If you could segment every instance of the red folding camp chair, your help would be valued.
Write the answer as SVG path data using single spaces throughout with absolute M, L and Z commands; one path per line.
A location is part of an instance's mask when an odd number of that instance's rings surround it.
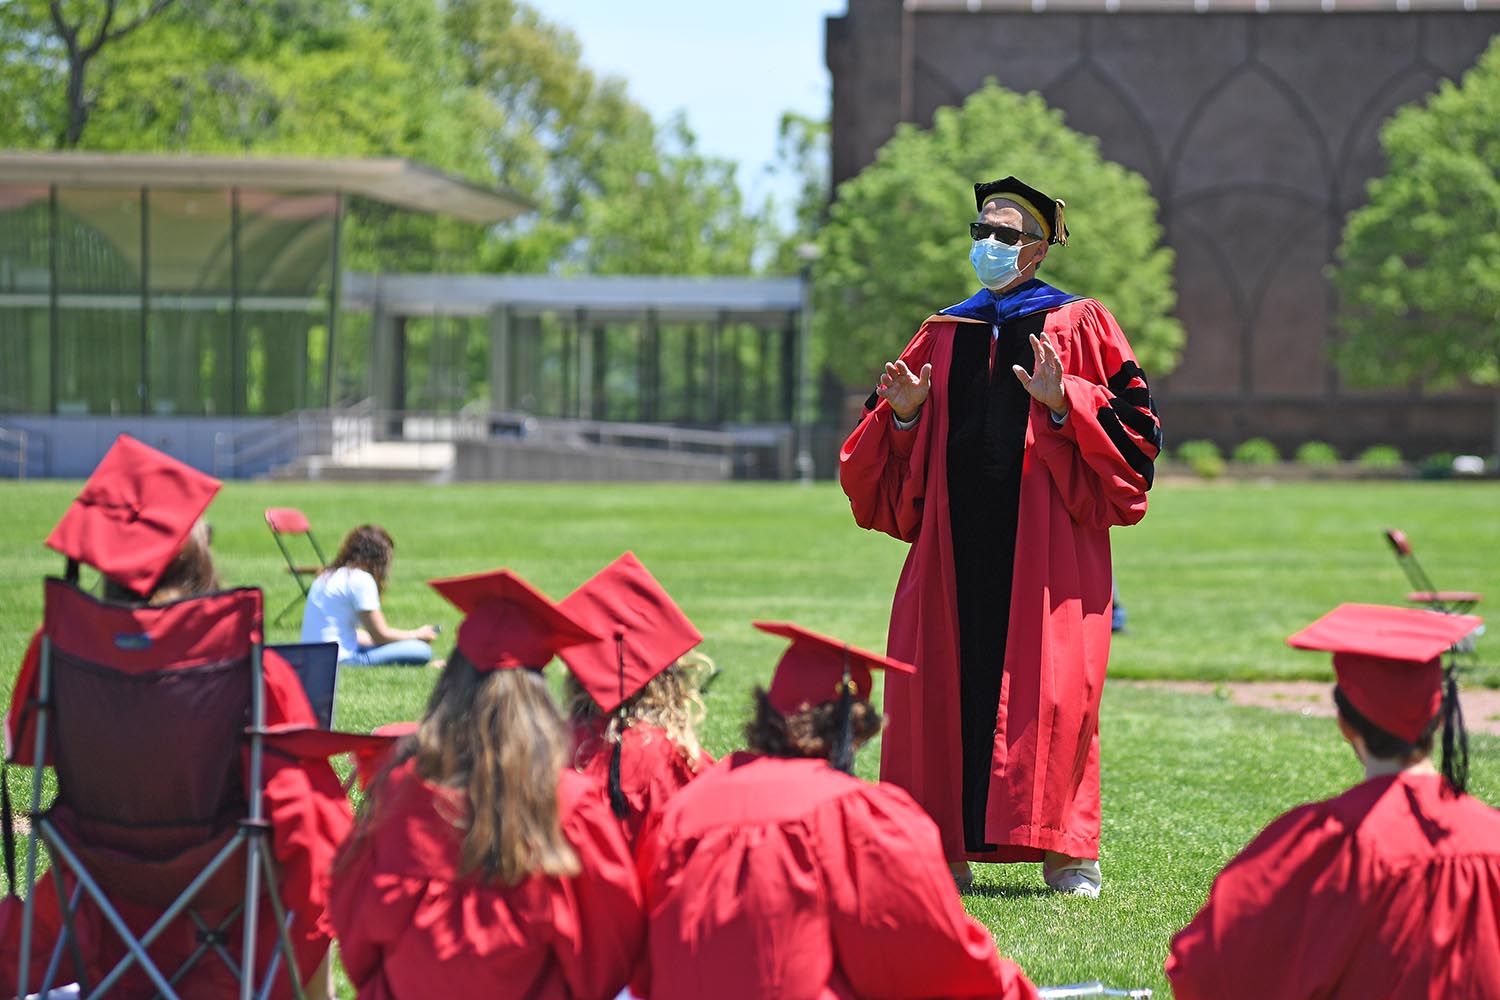
M 288 570 L 300 588 L 300 596 L 295 598 L 272 620 L 278 624 L 286 614 L 308 595 L 311 580 L 315 579 L 325 568 L 327 560 L 312 531 L 308 520 L 304 513 L 295 508 L 269 508 L 264 511 L 264 517 L 286 561 Z M 316 557 L 316 565 L 297 561 L 286 541 L 286 536 L 304 535 Z
M 278 738 L 267 731 L 262 653 L 262 596 L 258 589 L 231 590 L 151 608 L 100 601 L 61 579 L 48 579 L 33 702 L 29 762 L 54 764 L 57 792 L 49 808 L 34 813 L 24 876 L 26 895 L 18 958 L 20 994 L 37 981 L 31 965 L 39 839 L 47 845 L 62 927 L 41 980 L 41 994 L 52 987 L 67 956 L 84 997 L 101 996 L 132 972 L 146 976 L 160 997 L 178 998 L 174 983 L 211 953 L 228 966 L 243 1000 L 267 996 L 280 975 L 288 977 L 294 997 L 302 997 L 303 970 L 297 968 L 262 805 L 263 754 Z M 91 955 L 107 934 L 117 935 L 124 955 L 95 982 L 88 982 L 78 920 L 85 903 L 98 913 L 83 932 L 95 936 Z M 183 914 L 199 927 L 197 950 L 167 969 L 152 944 Z M 274 944 L 256 941 L 262 907 L 270 906 L 279 932 Z M 34 765 L 32 809 L 43 801 L 43 767 Z M 121 912 L 153 914 L 150 927 L 131 926 Z
M 1437 590 L 1415 556 L 1409 541 L 1404 533 L 1397 529 L 1387 529 L 1385 535 L 1394 550 L 1398 562 L 1415 590 L 1406 595 L 1405 600 L 1411 603 L 1424 605 L 1430 609 L 1447 613 L 1466 613 L 1481 600 L 1481 593 L 1466 591 L 1443 591 Z

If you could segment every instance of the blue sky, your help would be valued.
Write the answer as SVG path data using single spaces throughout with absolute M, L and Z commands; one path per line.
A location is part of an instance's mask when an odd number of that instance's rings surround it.
M 764 175 L 774 155 L 777 122 L 784 109 L 825 117 L 829 106 L 829 78 L 824 62 L 824 17 L 845 13 L 844 0 L 528 0 L 550 20 L 568 26 L 582 41 L 585 63 L 596 72 L 625 78 L 630 94 L 660 122 L 681 109 L 703 152 L 736 161 L 741 188 L 755 201 L 769 193 L 786 200 L 793 194 Z

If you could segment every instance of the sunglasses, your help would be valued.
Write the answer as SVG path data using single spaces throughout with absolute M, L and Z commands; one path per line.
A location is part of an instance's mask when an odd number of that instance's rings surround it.
M 971 222 L 969 228 L 971 239 L 977 241 L 992 237 L 1004 244 L 1010 246 L 1037 241 L 1043 238 L 1005 226 L 996 225 L 980 222 Z

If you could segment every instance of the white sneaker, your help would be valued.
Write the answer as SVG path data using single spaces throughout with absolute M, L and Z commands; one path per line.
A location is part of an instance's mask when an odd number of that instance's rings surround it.
M 1045 856 L 1043 864 L 1043 875 L 1047 885 L 1055 891 L 1065 894 L 1097 899 L 1102 886 L 1102 876 L 1098 859 L 1075 859 L 1049 850 Z

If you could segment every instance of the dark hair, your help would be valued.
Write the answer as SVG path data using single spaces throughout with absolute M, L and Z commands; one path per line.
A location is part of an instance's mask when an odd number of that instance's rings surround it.
M 776 757 L 795 758 L 832 759 L 839 741 L 840 705 L 838 701 L 830 701 L 785 715 L 771 704 L 765 688 L 757 687 L 754 692 L 755 713 L 745 730 L 747 746 L 752 752 Z M 883 717 L 866 699 L 854 698 L 849 701 L 848 714 L 853 746 L 857 747 L 877 735 L 883 726 Z
M 1468 770 L 1468 745 L 1461 709 L 1458 702 L 1455 676 L 1451 668 L 1447 672 L 1442 703 L 1438 712 L 1423 729 L 1416 742 L 1404 740 L 1374 723 L 1356 709 L 1340 687 L 1334 686 L 1333 697 L 1340 716 L 1361 738 L 1371 756 L 1407 764 L 1431 755 L 1438 727 L 1443 727 L 1443 755 L 1441 772 L 1451 787 L 1460 793 L 1466 789 Z
M 196 521 L 186 537 L 181 548 L 164 570 L 150 593 L 144 597 L 107 576 L 103 580 L 103 596 L 105 600 L 119 603 L 159 605 L 218 591 L 221 587 L 210 549 L 212 533 L 208 522 L 201 518 Z
M 383 591 L 394 550 L 394 544 L 390 535 L 380 525 L 364 524 L 350 531 L 343 540 L 337 554 L 325 570 L 329 572 L 344 567 L 357 568 L 369 573 L 376 582 L 378 590 Z

